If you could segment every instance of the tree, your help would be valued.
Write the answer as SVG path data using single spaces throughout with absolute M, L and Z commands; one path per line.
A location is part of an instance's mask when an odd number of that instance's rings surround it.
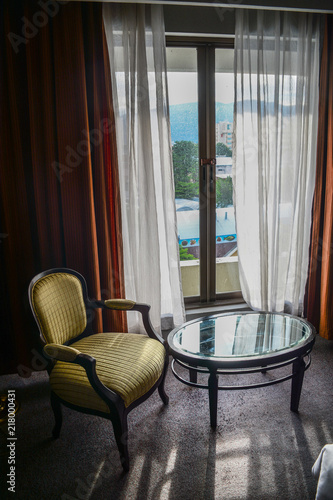
M 174 172 L 175 184 L 179 182 L 197 182 L 199 179 L 198 156 L 198 145 L 190 141 L 176 141 L 172 147 Z
M 233 189 L 232 178 L 229 176 L 225 178 L 217 178 L 216 183 L 216 207 L 221 208 L 227 207 L 233 205 Z
M 232 157 L 232 151 L 226 144 L 222 143 L 217 143 L 216 146 L 216 155 L 221 156 Z
M 175 183 L 175 197 L 184 199 L 189 200 L 194 199 L 192 198 L 198 197 L 199 193 L 199 183 L 197 182 L 177 182 L 179 183 Z
M 196 260 L 196 256 L 195 258 L 191 253 L 189 253 L 187 248 L 185 248 L 180 245 L 179 248 L 180 259 L 181 261 L 188 260 Z

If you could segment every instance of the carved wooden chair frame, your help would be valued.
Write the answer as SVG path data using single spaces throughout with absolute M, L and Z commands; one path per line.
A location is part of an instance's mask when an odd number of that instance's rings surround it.
M 128 438 L 128 431 L 127 416 L 132 410 L 146 400 L 157 389 L 164 404 L 167 405 L 169 400 L 164 387 L 166 374 L 168 366 L 168 356 L 166 351 L 163 373 L 148 392 L 134 401 L 127 408 L 121 397 L 102 383 L 96 372 L 96 360 L 87 354 L 77 353 L 76 349 L 70 349 L 71 344 L 85 337 L 96 335 L 92 330 L 91 321 L 87 321 L 87 326 L 84 332 L 62 345 L 70 347 L 62 352 L 58 349 L 46 348 L 45 351 L 49 359 L 47 368 L 49 375 L 57 359 L 80 365 L 84 368 L 91 386 L 107 405 L 110 413 L 106 413 L 72 404 L 62 399 L 51 390 L 51 404 L 55 419 L 55 425 L 52 433 L 54 438 L 59 437 L 62 423 L 62 417 L 61 404 L 77 411 L 102 417 L 111 420 L 122 465 L 125 471 L 129 471 Z M 149 337 L 158 340 L 166 348 L 166 341 L 156 332 L 152 326 L 149 315 L 150 305 L 139 303 L 124 299 L 98 300 L 90 300 L 88 296 L 87 285 L 83 276 L 74 270 L 65 268 L 54 268 L 39 274 L 33 278 L 29 286 L 29 297 L 30 305 L 40 333 L 40 340 L 43 347 L 47 346 L 32 301 L 32 293 L 35 283 L 46 276 L 55 273 L 65 273 L 74 275 L 79 279 L 82 286 L 82 291 L 88 319 L 91 311 L 97 308 L 132 311 L 137 311 L 141 313 L 144 327 Z

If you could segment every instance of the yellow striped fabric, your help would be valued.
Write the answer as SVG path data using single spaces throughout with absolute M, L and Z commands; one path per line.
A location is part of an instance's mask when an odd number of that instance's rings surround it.
M 82 289 L 80 281 L 76 276 L 65 273 L 56 273 L 46 276 L 37 281 L 32 290 L 32 301 L 34 310 L 47 343 L 56 343 L 61 344 L 81 334 L 86 329 L 86 310 L 83 298 Z
M 107 299 L 109 300 L 105 300 L 104 304 L 106 307 L 111 308 L 117 310 L 128 310 L 132 309 L 135 304 L 135 302 L 127 299 Z
M 143 395 L 155 384 L 163 372 L 165 357 L 165 349 L 161 343 L 145 335 L 128 333 L 100 333 L 73 343 L 71 346 L 83 353 L 88 354 L 96 359 L 96 373 L 104 385 L 118 394 L 123 400 L 126 407 Z M 80 365 L 57 361 L 50 375 L 50 381 L 53 391 L 64 400 L 75 405 L 108 413 L 108 408 L 106 404 L 96 393 L 89 383 L 85 370 Z

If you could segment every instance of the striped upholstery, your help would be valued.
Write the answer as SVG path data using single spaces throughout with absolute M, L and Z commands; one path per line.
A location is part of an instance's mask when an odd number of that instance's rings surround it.
M 56 343 L 61 344 L 79 335 L 85 330 L 87 322 L 86 315 L 86 310 L 83 298 L 82 290 L 82 286 L 79 279 L 73 275 L 65 273 L 55 273 L 46 276 L 37 281 L 32 290 L 32 302 L 34 310 L 47 343 Z
M 96 359 L 96 372 L 103 384 L 118 394 L 123 400 L 126 407 L 148 391 L 157 381 L 163 372 L 165 357 L 165 349 L 161 343 L 145 335 L 128 333 L 100 333 L 73 343 L 71 346 L 83 353 L 88 354 Z M 53 391 L 64 400 L 75 405 L 108 413 L 109 409 L 105 402 L 99 397 L 89 383 L 85 370 L 80 366 L 75 364 L 57 361 L 50 375 L 50 381 Z

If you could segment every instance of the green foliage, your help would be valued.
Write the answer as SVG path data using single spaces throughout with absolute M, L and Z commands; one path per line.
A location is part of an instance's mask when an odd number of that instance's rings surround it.
M 198 145 L 190 141 L 176 141 L 172 148 L 175 186 L 175 194 L 176 198 L 181 198 L 189 200 L 199 196 L 199 173 L 198 150 Z M 233 205 L 233 189 L 231 176 L 224 179 L 217 178 L 216 187 L 216 203 L 218 208 L 221 208 Z M 231 157 L 233 152 L 223 143 L 218 143 L 216 152 L 220 155 Z
M 181 261 L 188 260 L 196 260 L 196 257 L 189 253 L 187 248 L 185 248 L 180 245 L 179 248 L 180 259 Z
M 199 195 L 199 178 L 198 145 L 190 141 L 176 141 L 172 149 L 175 186 L 175 194 L 176 198 L 191 199 Z
M 175 184 L 179 182 L 197 182 L 199 179 L 198 156 L 198 145 L 190 141 L 176 141 L 172 148 L 174 172 Z
M 227 146 L 223 143 L 217 143 L 216 146 L 216 155 L 221 156 L 232 157 L 232 150 Z
M 199 182 L 191 183 L 193 182 L 178 182 L 175 186 L 175 197 L 178 198 L 183 198 L 189 200 L 199 196 Z
M 216 178 L 216 204 L 217 208 L 222 208 L 227 207 L 233 204 L 233 189 L 232 178 L 229 176 L 225 178 Z

